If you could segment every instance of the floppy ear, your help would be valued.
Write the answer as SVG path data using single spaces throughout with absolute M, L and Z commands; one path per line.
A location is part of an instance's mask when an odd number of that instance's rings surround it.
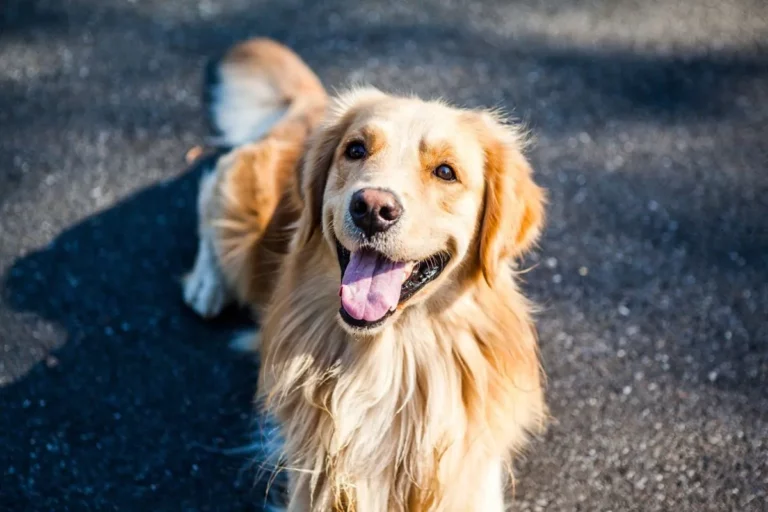
M 308 242 L 315 230 L 321 226 L 323 197 L 329 171 L 332 164 L 335 152 L 348 125 L 335 120 L 322 127 L 311 137 L 308 149 L 302 160 L 297 183 L 300 195 L 304 203 L 304 208 L 299 228 L 299 239 L 302 244 Z
M 304 204 L 302 216 L 299 227 L 299 242 L 304 243 L 309 241 L 316 230 L 321 227 L 323 198 L 328 176 L 337 148 L 353 120 L 355 111 L 359 106 L 383 95 L 380 91 L 370 88 L 354 89 L 340 95 L 332 100 L 324 121 L 310 138 L 308 148 L 302 160 L 297 178 L 297 187 Z
M 480 135 L 485 154 L 485 199 L 480 231 L 479 258 L 482 273 L 490 286 L 499 272 L 514 257 L 523 254 L 537 241 L 544 222 L 545 192 L 533 180 L 531 167 L 522 153 L 522 138 L 515 128 L 502 123 L 489 114 L 483 113 L 483 126 Z

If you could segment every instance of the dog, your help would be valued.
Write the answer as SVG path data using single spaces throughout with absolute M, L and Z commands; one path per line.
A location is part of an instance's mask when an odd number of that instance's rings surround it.
M 443 102 L 388 94 L 369 87 L 356 87 L 329 98 L 316 75 L 290 50 L 270 40 L 256 39 L 237 45 L 214 65 L 209 107 L 214 127 L 225 147 L 201 182 L 198 207 L 200 244 L 194 267 L 183 284 L 185 301 L 203 317 L 213 317 L 232 301 L 250 306 L 261 321 L 261 332 L 251 342 L 260 352 L 259 398 L 280 425 L 282 461 L 289 477 L 287 511 L 462 511 L 493 512 L 505 510 L 505 486 L 512 480 L 511 461 L 546 424 L 547 414 L 532 306 L 521 293 L 511 264 L 535 244 L 544 224 L 546 197 L 523 153 L 525 138 L 521 129 L 493 111 L 460 109 Z

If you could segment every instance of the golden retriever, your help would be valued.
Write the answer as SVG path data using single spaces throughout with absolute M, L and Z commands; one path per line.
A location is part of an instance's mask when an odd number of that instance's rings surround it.
M 355 88 L 328 100 L 320 81 L 294 53 L 273 41 L 258 39 L 237 45 L 215 66 L 211 103 L 212 118 L 224 144 L 234 146 L 203 179 L 199 196 L 200 244 L 195 266 L 184 282 L 185 301 L 203 317 L 213 316 L 233 299 L 252 306 L 261 319 L 261 334 L 253 339 L 261 353 L 259 393 L 267 410 L 280 422 L 284 467 L 289 473 L 288 511 L 503 511 L 509 463 L 546 419 L 536 335 L 528 303 L 519 290 L 509 264 L 536 242 L 544 219 L 544 191 L 533 181 L 531 168 L 523 155 L 521 131 L 492 112 L 456 108 L 442 102 L 386 94 L 372 88 Z

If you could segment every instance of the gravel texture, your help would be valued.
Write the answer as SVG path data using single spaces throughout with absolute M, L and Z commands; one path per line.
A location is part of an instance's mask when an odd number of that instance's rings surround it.
M 198 320 L 181 305 L 177 280 L 194 258 L 196 172 L 184 172 L 183 153 L 205 134 L 200 110 L 199 79 L 206 59 L 248 35 L 269 35 L 290 44 L 302 54 L 330 87 L 365 80 L 385 89 L 445 97 L 462 105 L 504 105 L 527 123 L 537 140 L 530 154 L 541 183 L 550 190 L 549 225 L 539 250 L 526 261 L 525 289 L 543 307 L 538 319 L 554 423 L 519 465 L 514 511 L 768 511 L 768 4 L 763 0 L 582 0 L 377 2 L 373 0 L 229 0 L 4 0 L 0 10 L 0 511 L 258 511 L 261 494 L 247 457 L 225 451 L 247 443 L 256 367 L 226 350 L 226 341 L 245 324 L 237 313 L 209 325 Z

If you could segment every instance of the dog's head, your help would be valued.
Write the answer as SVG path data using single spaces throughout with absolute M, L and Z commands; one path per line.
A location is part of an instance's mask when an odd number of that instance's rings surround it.
M 400 312 L 468 279 L 484 279 L 491 287 L 508 260 L 528 249 L 538 236 L 543 219 L 544 192 L 534 183 L 528 163 L 522 155 L 520 132 L 487 112 L 457 109 L 442 103 L 387 95 L 373 89 L 354 90 L 337 98 L 324 125 L 313 135 L 299 180 L 305 205 L 297 242 L 306 243 L 320 229 L 330 250 L 337 254 L 341 271 L 340 288 L 340 319 L 347 330 L 354 333 L 371 333 L 396 320 Z

